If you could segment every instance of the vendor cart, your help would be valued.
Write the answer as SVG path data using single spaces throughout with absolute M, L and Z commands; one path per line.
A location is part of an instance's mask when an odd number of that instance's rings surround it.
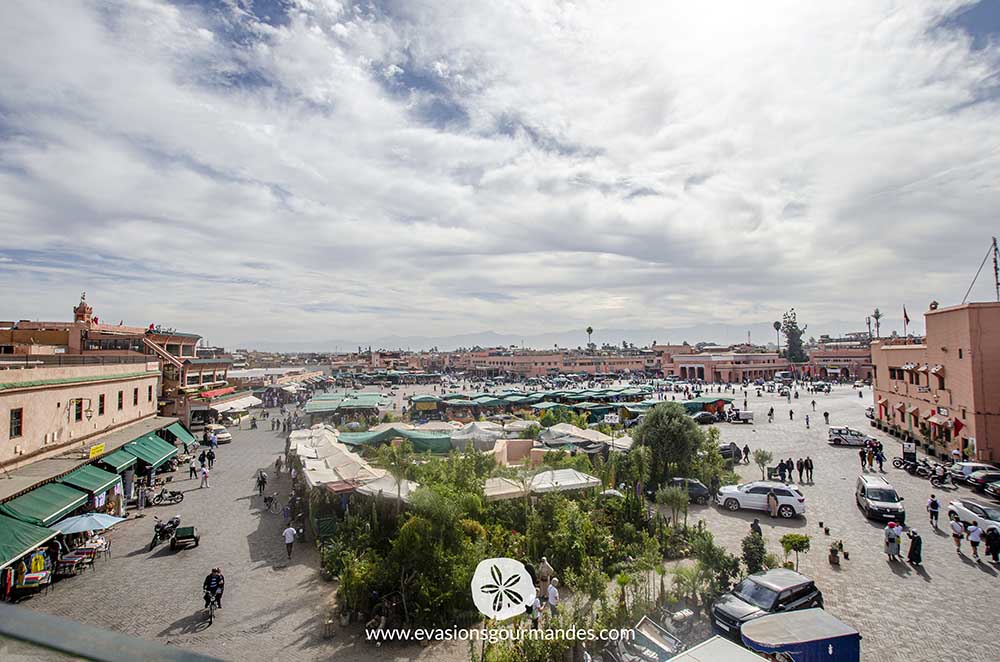
M 191 526 L 186 527 L 181 527 L 177 528 L 171 540 L 170 545 L 171 550 L 174 551 L 182 547 L 192 546 L 197 547 L 200 541 L 200 534 L 197 527 Z

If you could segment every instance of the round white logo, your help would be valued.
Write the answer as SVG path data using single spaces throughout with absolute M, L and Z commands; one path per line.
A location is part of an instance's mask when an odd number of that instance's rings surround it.
M 522 563 L 511 558 L 492 558 L 479 562 L 471 582 L 473 601 L 481 613 L 489 618 L 497 620 L 505 620 L 517 615 L 525 613 L 525 607 L 531 604 L 535 596 L 535 588 L 530 576 Z

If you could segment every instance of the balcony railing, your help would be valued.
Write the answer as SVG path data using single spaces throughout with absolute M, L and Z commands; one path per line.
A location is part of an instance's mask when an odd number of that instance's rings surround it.
M 59 366 L 106 365 L 135 365 L 156 362 L 155 358 L 142 354 L 114 355 L 78 355 L 62 354 L 40 355 L 25 355 L 3 354 L 0 358 L 0 369 L 24 369 Z

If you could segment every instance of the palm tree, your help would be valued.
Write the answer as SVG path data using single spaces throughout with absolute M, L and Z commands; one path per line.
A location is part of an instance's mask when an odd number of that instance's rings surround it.
M 879 333 L 880 325 L 880 321 L 884 315 L 880 312 L 879 308 L 875 308 L 871 316 L 874 321 L 875 325 L 875 332 L 876 338 L 880 338 L 880 331 Z
M 376 456 L 378 461 L 395 479 L 397 486 L 396 514 L 399 514 L 402 502 L 401 493 L 401 483 L 410 477 L 414 465 L 413 450 L 412 444 L 408 440 L 404 440 L 398 447 L 391 444 L 379 448 Z
M 780 355 L 780 338 L 781 322 L 776 320 L 773 324 L 773 327 L 776 332 L 776 336 L 779 357 Z
M 586 328 L 586 332 L 588 336 L 588 348 L 591 344 L 591 337 L 593 333 L 593 329 L 590 325 Z

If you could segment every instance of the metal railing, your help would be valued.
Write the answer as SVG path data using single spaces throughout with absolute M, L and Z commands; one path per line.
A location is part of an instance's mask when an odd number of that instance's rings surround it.
M 19 369 L 43 367 L 64 366 L 99 365 L 131 365 L 158 362 L 155 356 L 143 354 L 111 355 L 72 355 L 68 354 L 30 355 L 0 354 L 0 369 Z

